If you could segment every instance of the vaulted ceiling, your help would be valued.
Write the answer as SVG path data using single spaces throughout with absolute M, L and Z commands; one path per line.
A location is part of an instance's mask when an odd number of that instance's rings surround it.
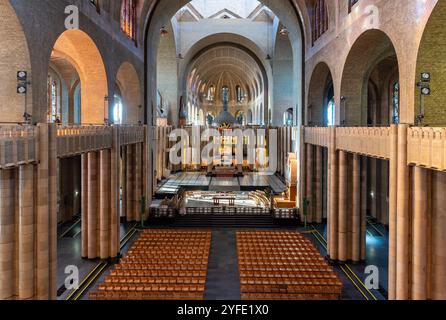
M 221 45 L 206 51 L 197 58 L 190 66 L 190 73 L 188 79 L 188 85 L 190 92 L 196 96 L 200 96 L 208 90 L 210 86 L 214 86 L 216 89 L 217 102 L 222 86 L 228 86 L 233 93 L 237 85 L 241 86 L 250 99 L 254 99 L 256 94 L 259 95 L 262 91 L 263 78 L 261 69 L 257 62 L 252 56 L 242 49 L 231 46 Z

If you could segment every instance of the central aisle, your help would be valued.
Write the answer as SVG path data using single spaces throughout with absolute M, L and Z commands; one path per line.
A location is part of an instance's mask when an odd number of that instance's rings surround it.
M 240 282 L 238 269 L 237 252 L 235 230 L 231 229 L 217 229 L 212 231 L 212 238 L 208 269 L 207 279 L 205 291 L 205 300 L 240 300 L 241 296 L 240 291 Z

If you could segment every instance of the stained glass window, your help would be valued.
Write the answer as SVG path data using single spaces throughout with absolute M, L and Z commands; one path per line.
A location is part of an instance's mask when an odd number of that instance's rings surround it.
M 314 3 L 312 10 L 312 37 L 313 43 L 321 37 L 328 29 L 328 14 L 326 5 L 325 0 L 315 0 Z
M 393 118 L 392 120 L 394 124 L 399 124 L 399 99 L 400 101 L 399 94 L 399 82 L 397 82 L 393 84 L 392 97 L 393 108 L 392 117 Z
M 135 41 L 137 34 L 137 10 L 136 12 L 137 4 L 137 0 L 122 0 L 121 17 L 121 28 L 124 33 L 131 39 Z

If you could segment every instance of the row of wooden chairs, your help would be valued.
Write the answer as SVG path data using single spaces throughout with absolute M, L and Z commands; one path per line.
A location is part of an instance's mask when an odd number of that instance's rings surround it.
M 262 284 L 250 285 L 241 285 L 241 289 L 243 293 L 273 293 L 292 294 L 296 293 L 303 294 L 334 294 L 339 293 L 339 288 L 342 284 L 328 282 L 324 283 L 320 282 L 322 283 L 316 284 L 308 284 L 302 283 L 294 285 L 295 284 L 288 285 L 280 284 L 260 285 Z
M 332 272 L 332 269 L 327 270 L 326 266 L 312 265 L 302 265 L 296 266 L 290 265 L 286 267 L 282 266 L 281 267 L 273 266 L 240 266 L 239 264 L 239 269 L 240 273 L 247 272 L 263 272 L 261 271 L 268 272 L 279 272 L 283 273 L 288 272 L 293 272 L 298 273 L 302 271 L 323 272 Z
M 157 258 L 143 257 L 139 257 L 136 255 L 132 255 L 130 256 L 131 257 L 127 256 L 121 260 L 124 263 L 140 263 L 161 264 L 165 264 L 167 263 L 175 265 L 200 265 L 207 268 L 207 261 L 203 261 L 203 259 L 191 259 L 165 258 Z
M 98 290 L 102 292 L 104 291 L 121 292 L 182 292 L 204 292 L 206 286 L 199 284 L 154 284 L 150 285 L 138 284 L 122 284 L 107 283 L 99 285 Z
M 339 299 L 339 294 L 307 294 L 309 293 L 301 294 L 291 294 L 269 293 L 242 293 L 241 298 L 248 301 L 253 300 L 265 300 L 272 301 L 277 300 L 284 301 L 289 300 L 293 301 L 297 301 L 306 300 L 304 301 L 313 300 L 335 300 Z
M 241 286 L 242 299 L 251 300 L 287 300 L 338 299 L 342 291 L 342 283 L 311 242 L 303 235 L 296 232 L 254 231 L 237 232 L 237 248 Z
M 240 276 L 247 279 L 252 278 L 281 278 L 285 279 L 304 278 L 323 278 L 321 279 L 328 278 L 326 279 L 333 278 L 337 277 L 333 274 L 329 272 L 331 271 L 328 267 L 326 270 L 322 271 L 299 270 L 292 272 L 281 271 L 275 272 L 274 271 L 268 272 L 263 271 L 259 272 L 253 272 L 241 271 Z
M 211 242 L 211 232 L 193 231 L 158 230 L 145 230 L 135 242 L 125 256 L 114 268 L 106 278 L 104 283 L 98 286 L 98 290 L 90 295 L 90 299 L 101 300 L 199 300 L 203 300 L 207 274 L 209 254 Z
M 115 269 L 110 272 L 110 276 L 129 277 L 175 277 L 173 278 L 180 277 L 187 277 L 202 278 L 206 278 L 207 270 L 201 271 L 174 270 L 119 270 Z
M 134 300 L 138 301 L 149 300 L 202 300 L 204 299 L 202 292 L 150 292 L 95 292 L 90 295 L 90 299 L 94 300 L 113 301 Z
M 131 276 L 127 277 L 115 276 L 113 277 L 108 277 L 105 281 L 105 283 L 124 284 L 198 284 L 205 285 L 206 279 L 205 277 L 148 277 L 142 276 L 144 277 L 137 277 L 139 276 L 133 277 Z
M 159 264 L 149 264 L 145 263 L 137 264 L 132 263 L 130 264 L 121 264 L 114 266 L 118 270 L 152 270 L 152 269 L 172 271 L 199 271 L 206 270 L 200 265 L 189 265 L 167 264 L 163 265 Z

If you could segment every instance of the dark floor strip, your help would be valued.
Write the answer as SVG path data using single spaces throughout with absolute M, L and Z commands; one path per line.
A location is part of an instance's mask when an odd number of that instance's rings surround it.
M 240 300 L 241 296 L 240 291 L 240 281 L 238 267 L 235 230 L 229 229 L 222 229 L 218 230 L 214 230 L 212 234 L 212 240 L 209 261 L 205 295 L 205 300 Z

